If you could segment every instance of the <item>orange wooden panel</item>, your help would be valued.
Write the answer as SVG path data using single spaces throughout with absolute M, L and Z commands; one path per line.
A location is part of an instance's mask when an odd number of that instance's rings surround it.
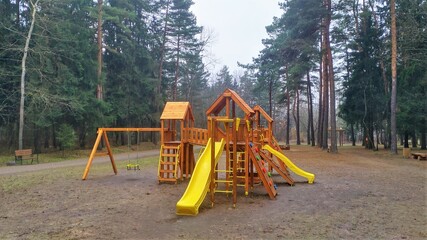
M 191 107 L 189 103 L 190 102 L 167 102 L 160 118 L 162 120 L 166 119 L 181 120 L 185 120 L 187 116 L 189 119 L 194 120 L 194 118 Z

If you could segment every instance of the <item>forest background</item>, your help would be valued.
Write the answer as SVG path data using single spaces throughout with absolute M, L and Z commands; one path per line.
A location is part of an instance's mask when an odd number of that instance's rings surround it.
M 297 144 L 305 143 L 337 151 L 336 129 L 343 128 L 349 141 L 353 144 L 360 140 L 368 149 L 377 149 L 380 144 L 396 153 L 397 138 L 404 145 L 426 149 L 427 88 L 427 0 L 395 0 L 387 1 L 365 0 L 283 0 L 277 7 L 283 10 L 282 16 L 272 19 L 272 24 L 266 27 L 268 38 L 262 40 L 264 47 L 251 63 L 241 63 L 242 73 L 232 75 L 226 65 L 218 72 L 208 72 L 206 50 L 213 38 L 212 33 L 197 24 L 197 19 L 190 9 L 193 2 L 189 0 L 101 0 L 95 1 L 73 0 L 1 0 L 0 5 L 0 134 L 1 152 L 11 152 L 16 149 L 31 148 L 38 153 L 70 147 L 86 148 L 91 146 L 98 127 L 158 127 L 160 115 L 166 101 L 187 101 L 191 103 L 198 127 L 206 127 L 205 111 L 217 96 L 227 88 L 233 89 L 252 106 L 259 103 L 275 120 L 275 136 L 288 144 L 293 140 Z M 120 145 L 127 144 L 125 135 L 117 133 L 112 143 Z M 155 134 L 144 134 L 144 141 L 159 141 Z

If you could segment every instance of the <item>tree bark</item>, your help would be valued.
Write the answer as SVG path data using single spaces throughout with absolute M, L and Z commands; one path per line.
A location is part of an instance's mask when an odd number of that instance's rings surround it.
M 414 130 L 413 133 L 412 132 L 411 137 L 412 147 L 415 148 L 417 147 L 417 140 L 416 133 Z
M 268 93 L 269 97 L 268 95 L 269 99 L 269 114 L 272 118 L 273 117 L 272 112 L 272 99 L 273 85 L 273 81 L 269 81 L 269 88 Z
M 315 146 L 315 137 L 314 124 L 313 107 L 313 98 L 311 88 L 311 82 L 309 74 L 309 71 L 308 74 L 308 86 L 309 94 L 308 96 L 310 108 L 309 112 L 310 124 L 309 129 L 310 127 L 310 131 L 311 145 L 314 146 Z
M 337 145 L 336 126 L 336 122 L 335 99 L 335 87 L 334 74 L 332 54 L 331 50 L 329 29 L 331 21 L 332 10 L 332 6 L 331 0 L 327 0 L 327 13 L 325 33 L 326 47 L 327 51 L 328 67 L 329 92 L 330 100 L 329 98 L 330 110 L 330 117 L 331 133 L 330 137 L 331 141 L 331 145 L 330 152 L 334 153 L 338 152 Z
M 177 52 L 175 68 L 175 75 L 173 89 L 173 96 L 172 100 L 175 101 L 176 101 L 177 97 L 177 89 L 179 74 L 179 70 L 180 52 L 180 37 L 178 34 L 177 45 Z
M 328 120 L 329 114 L 329 91 L 328 76 L 329 76 L 328 72 L 329 70 L 328 65 L 327 42 L 327 21 L 324 17 L 322 25 L 322 54 L 323 52 L 322 59 L 322 92 L 323 90 L 322 97 L 322 134 L 322 149 L 326 150 L 328 147 L 328 134 L 329 118 Z
M 163 67 L 164 59 L 166 48 L 166 42 L 168 23 L 169 12 L 170 0 L 166 2 L 166 5 L 165 20 L 163 33 L 162 42 L 159 65 L 159 79 L 157 89 L 157 96 L 161 96 L 162 87 L 163 71 Z M 159 100 L 157 108 L 158 113 L 159 112 L 161 111 L 161 107 L 160 100 Z
M 299 88 L 297 84 L 296 91 L 296 95 L 295 99 L 296 105 L 296 117 L 295 121 L 296 127 L 296 144 L 299 145 L 301 144 L 300 133 L 300 117 L 299 104 L 300 106 L 299 97 Z
M 395 0 L 390 0 L 391 28 L 391 41 L 392 45 L 391 54 L 391 69 L 392 73 L 391 100 L 390 107 L 391 105 L 391 112 L 390 110 L 391 116 L 390 115 L 391 138 L 390 149 L 392 154 L 397 154 L 397 132 L 396 119 L 397 97 L 397 72 L 396 68 L 397 62 L 396 64 L 397 56 L 397 42 L 396 23 Z
M 286 65 L 285 67 L 286 85 L 286 141 L 286 145 L 289 145 L 290 143 L 290 97 L 289 86 L 289 82 L 288 69 Z
M 307 145 L 310 145 L 311 143 L 311 123 L 312 119 L 311 116 L 311 108 L 312 106 L 310 102 L 310 97 L 311 93 L 310 88 L 310 79 L 309 72 L 308 70 L 306 74 L 307 86 L 307 108 L 308 112 L 307 125 Z
M 102 63 L 103 65 L 102 58 L 102 12 L 103 0 L 98 0 L 98 16 L 97 37 L 98 50 L 97 59 L 98 63 L 97 70 L 97 79 L 98 83 L 97 88 L 97 93 L 96 95 L 98 100 L 102 100 L 103 99 L 103 95 L 102 74 Z
M 420 141 L 420 145 L 421 149 L 425 150 L 426 148 L 427 150 L 427 146 L 426 129 L 426 117 L 424 117 L 421 122 L 421 126 L 420 133 L 421 131 Z
M 323 100 L 323 58 L 321 58 L 319 69 L 319 100 L 318 119 L 318 126 L 317 137 L 318 141 L 317 144 L 319 148 L 322 148 L 323 146 Z M 322 41 L 321 39 L 320 44 L 322 47 Z
M 31 15 L 32 19 L 31 20 L 30 29 L 29 29 L 24 48 L 24 52 L 22 60 L 22 70 L 21 74 L 20 91 L 20 99 L 19 118 L 18 149 L 23 149 L 23 138 L 24 122 L 24 118 L 25 110 L 24 112 L 25 98 L 25 86 L 26 66 L 26 62 L 28 53 L 29 45 L 34 27 L 37 8 L 39 0 L 36 0 L 35 4 L 31 1 L 30 0 L 31 10 Z
M 354 130 L 354 124 L 351 124 L 351 134 L 352 146 L 355 146 L 356 144 L 356 142 Z

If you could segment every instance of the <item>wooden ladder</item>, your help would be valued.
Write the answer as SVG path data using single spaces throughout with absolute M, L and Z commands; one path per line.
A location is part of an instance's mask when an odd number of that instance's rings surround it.
M 237 164 L 237 174 L 236 178 L 238 179 L 237 182 L 237 186 L 240 187 L 245 187 L 245 153 L 243 152 L 237 152 L 237 155 L 235 159 L 232 155 L 232 153 L 230 153 L 230 162 L 231 162 L 230 166 L 230 170 L 232 170 L 234 162 L 238 163 Z
M 224 169 L 218 169 L 219 165 L 217 165 L 217 169 L 214 170 L 216 176 L 215 183 L 215 193 L 221 193 L 232 194 L 233 192 L 233 186 L 232 188 L 233 183 L 232 176 L 233 172 L 231 162 L 232 162 L 231 153 L 230 151 L 229 159 L 228 170 L 226 166 Z M 220 185 L 224 185 L 222 186 L 220 188 Z
M 158 168 L 158 177 L 159 183 L 164 182 L 177 182 L 180 157 L 180 145 L 176 146 L 161 145 Z
M 255 167 L 258 174 L 258 176 L 261 180 L 270 198 L 270 199 L 274 199 L 277 194 L 276 190 L 276 186 L 273 181 L 270 172 L 266 169 L 268 168 L 267 164 L 261 157 L 258 152 L 259 152 L 259 148 L 255 146 L 252 146 L 250 150 L 248 151 L 253 164 Z
M 273 159 L 270 155 L 263 150 L 260 150 L 259 153 L 263 160 L 265 160 L 269 165 L 270 166 L 279 173 L 290 186 L 294 185 L 294 181 L 290 175 L 288 171 L 283 171 L 286 170 L 286 167 L 283 168 L 282 165 L 278 165 Z M 280 162 L 282 162 L 281 160 Z

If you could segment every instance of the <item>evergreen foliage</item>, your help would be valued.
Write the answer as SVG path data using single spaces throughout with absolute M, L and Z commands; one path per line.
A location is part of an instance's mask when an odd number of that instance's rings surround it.
M 192 0 L 104 0 L 102 8 L 102 73 L 103 99 L 97 99 L 97 53 L 98 1 L 64 0 L 39 0 L 35 18 L 34 30 L 30 40 L 25 81 L 25 111 L 24 146 L 40 152 L 49 148 L 72 147 L 87 147 L 94 140 L 96 127 L 157 127 L 165 101 L 190 101 L 198 126 L 205 127 L 205 109 L 227 88 L 235 89 L 251 106 L 260 105 L 276 120 L 276 137 L 289 143 L 292 128 L 297 130 L 295 138 L 299 144 L 304 138 L 298 134 L 306 132 L 307 142 L 314 145 L 316 135 L 318 145 L 324 147 L 329 144 L 322 142 L 328 131 L 323 122 L 325 106 L 331 100 L 325 97 L 325 78 L 336 72 L 335 79 L 327 80 L 336 82 L 339 115 L 344 121 L 353 140 L 362 139 L 367 148 L 376 149 L 381 142 L 389 148 L 390 136 L 391 46 L 390 27 L 390 7 L 388 2 L 374 1 L 283 0 L 279 5 L 283 12 L 266 27 L 268 38 L 262 40 L 263 48 L 251 63 L 240 64 L 244 71 L 237 74 L 224 65 L 218 72 L 208 72 L 203 54 L 208 42 L 202 39 L 203 28 L 189 8 L 194 4 Z M 427 2 L 417 0 L 396 0 L 397 38 L 397 129 L 407 145 L 411 135 L 413 143 L 420 141 L 421 148 L 426 149 L 427 100 Z M 0 143 L 11 152 L 18 147 L 18 135 L 21 64 L 25 42 L 31 20 L 30 0 L 2 0 L 0 4 Z M 334 69 L 328 69 L 329 60 L 323 44 L 327 29 L 331 41 Z M 331 29 L 325 27 L 328 16 L 332 16 Z M 328 123 L 328 112 L 326 107 L 326 127 Z M 73 132 L 75 137 L 63 137 Z M 117 142 L 124 137 L 117 134 Z

